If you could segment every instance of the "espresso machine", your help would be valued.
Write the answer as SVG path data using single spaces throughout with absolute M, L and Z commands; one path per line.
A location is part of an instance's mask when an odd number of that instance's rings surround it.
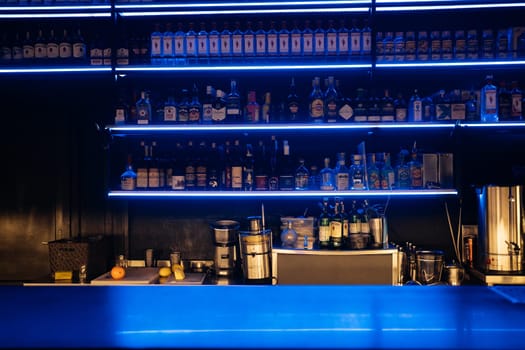
M 234 275 L 237 268 L 238 244 L 238 236 L 239 222 L 232 220 L 219 220 L 211 224 L 211 229 L 215 250 L 214 263 L 216 275 L 222 277 L 230 277 Z

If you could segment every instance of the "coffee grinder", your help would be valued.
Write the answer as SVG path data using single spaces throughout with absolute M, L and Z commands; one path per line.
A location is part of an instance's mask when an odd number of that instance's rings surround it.
M 239 224 L 237 221 L 229 220 L 220 220 L 211 224 L 211 228 L 215 249 L 215 255 L 214 259 L 215 269 L 216 276 L 232 277 L 235 273 L 237 265 L 238 234 Z

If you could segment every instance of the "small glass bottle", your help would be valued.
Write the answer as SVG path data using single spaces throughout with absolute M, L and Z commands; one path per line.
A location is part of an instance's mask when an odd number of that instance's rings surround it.
M 324 167 L 320 172 L 321 182 L 320 189 L 324 191 L 331 191 L 335 190 L 334 175 L 334 171 L 330 166 L 330 158 L 326 157 L 325 159 L 324 157 Z
M 328 198 L 323 198 L 323 201 L 321 205 L 321 209 L 322 211 L 318 219 L 318 231 L 319 249 L 328 249 L 330 245 L 330 225 L 331 215 L 329 211 Z
M 309 110 L 310 120 L 313 122 L 323 122 L 325 113 L 324 98 L 323 94 L 320 87 L 320 77 L 315 77 L 312 82 L 312 91 L 309 97 Z
M 366 190 L 365 175 L 364 168 L 362 162 L 362 156 L 359 154 L 353 154 L 353 162 L 350 168 L 350 190 Z
M 295 171 L 295 190 L 308 190 L 309 188 L 308 186 L 310 173 L 308 169 L 306 168 L 305 164 L 305 160 L 301 157 L 299 160 L 299 165 Z
M 298 237 L 297 233 L 293 228 L 293 223 L 292 221 L 288 221 L 286 227 L 282 232 L 280 236 L 281 240 L 281 246 L 284 248 L 295 248 Z
M 150 124 L 152 120 L 152 111 L 150 102 L 148 96 L 147 92 L 143 90 L 144 91 L 141 91 L 140 99 L 136 102 L 137 118 L 137 123 L 140 124 Z
M 498 111 L 497 90 L 493 82 L 493 75 L 486 75 L 485 85 L 481 88 L 480 115 L 481 122 L 498 122 Z
M 345 191 L 349 189 L 350 185 L 350 171 L 346 165 L 345 159 L 346 155 L 343 151 L 337 154 L 338 161 L 336 166 L 334 170 L 335 188 L 338 191 Z
M 137 175 L 133 169 L 131 159 L 131 155 L 128 155 L 128 159 L 127 164 L 125 171 L 121 174 L 120 178 L 121 182 L 121 190 L 128 191 L 132 191 L 136 189 L 137 179 Z

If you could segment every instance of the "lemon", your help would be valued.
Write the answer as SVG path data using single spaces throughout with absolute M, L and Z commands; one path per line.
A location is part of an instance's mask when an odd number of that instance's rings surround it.
M 175 278 L 175 280 L 184 280 L 185 276 L 184 270 L 182 266 L 180 264 L 176 264 L 172 266 L 172 270 L 174 274 Z
M 170 276 L 172 272 L 170 268 L 168 267 L 161 267 L 158 272 L 160 277 L 166 277 Z

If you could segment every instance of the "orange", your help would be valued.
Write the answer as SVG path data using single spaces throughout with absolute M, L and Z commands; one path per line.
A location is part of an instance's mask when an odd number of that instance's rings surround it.
M 115 266 L 111 269 L 110 273 L 111 277 L 115 280 L 119 280 L 124 278 L 126 273 L 125 269 L 123 267 L 119 266 Z

